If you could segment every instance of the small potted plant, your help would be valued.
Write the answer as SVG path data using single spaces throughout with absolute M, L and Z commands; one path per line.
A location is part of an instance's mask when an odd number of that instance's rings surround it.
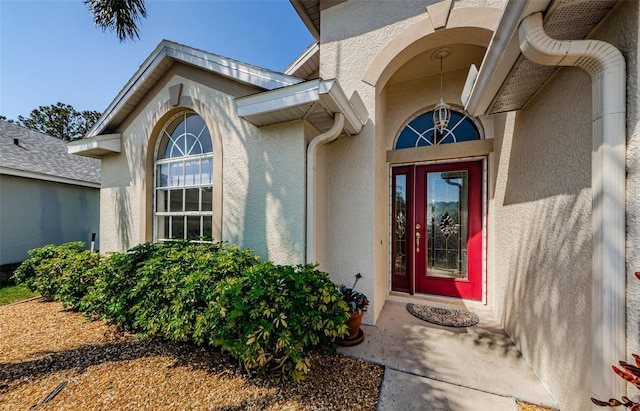
M 353 287 L 349 288 L 344 285 L 339 286 L 339 290 L 343 299 L 349 308 L 350 318 L 347 324 L 349 327 L 350 335 L 343 340 L 348 341 L 360 340 L 360 326 L 363 314 L 366 312 L 369 302 L 366 296 L 362 293 L 355 290 L 356 284 L 363 276 L 359 273 L 355 275 L 356 279 L 354 283 Z

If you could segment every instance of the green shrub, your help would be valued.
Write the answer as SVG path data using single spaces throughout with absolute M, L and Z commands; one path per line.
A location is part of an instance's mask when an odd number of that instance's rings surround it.
M 126 253 L 114 253 L 104 260 L 99 269 L 95 285 L 82 301 L 81 309 L 98 317 L 111 320 L 127 329 L 154 336 L 158 336 L 174 341 L 190 341 L 197 314 L 204 310 L 213 296 L 217 281 L 224 277 L 240 275 L 244 269 L 256 263 L 259 258 L 248 251 L 224 242 L 214 243 L 195 243 L 184 241 L 173 241 L 164 243 L 147 243 L 136 246 Z
M 99 254 L 88 250 L 83 249 L 85 244 L 81 242 L 73 242 L 60 245 L 49 245 L 29 251 L 31 257 L 21 264 L 15 272 L 13 277 L 17 283 L 23 283 L 32 291 L 40 293 L 45 298 L 62 301 L 66 307 L 76 308 L 80 300 L 94 283 L 97 269 L 100 259 Z
M 190 341 L 219 347 L 241 360 L 248 372 L 261 375 L 271 371 L 283 379 L 291 378 L 299 382 L 309 370 L 309 352 L 318 348 L 332 348 L 335 338 L 348 335 L 348 307 L 327 274 L 319 271 L 313 265 L 281 266 L 268 262 L 258 263 L 258 258 L 250 251 L 223 243 L 196 243 L 178 241 L 154 244 L 148 243 L 139 245 L 124 253 L 114 253 L 104 258 L 90 251 L 82 251 L 82 243 L 71 243 L 58 246 L 48 246 L 31 251 L 32 257 L 20 266 L 15 275 L 16 279 L 45 296 L 57 299 L 94 317 L 102 318 L 121 325 L 125 329 L 174 341 Z
M 216 297 L 208 306 L 204 313 L 198 317 L 194 332 L 195 343 L 207 343 L 220 347 L 242 361 L 247 371 L 261 375 L 269 371 L 276 372 L 281 379 L 291 378 L 299 382 L 309 370 L 309 351 L 315 348 L 333 348 L 333 341 L 348 334 L 346 322 L 349 317 L 347 307 L 327 274 L 319 271 L 312 265 L 290 266 L 279 266 L 266 261 L 247 270 L 244 276 L 224 279 L 217 284 Z
M 158 244 L 145 243 L 134 247 L 125 253 L 115 252 L 103 259 L 97 270 L 97 277 L 94 285 L 82 299 L 79 306 L 80 310 L 91 316 L 105 319 L 122 326 L 127 330 L 131 330 L 135 318 L 130 311 L 134 303 L 134 299 L 129 294 L 138 281 L 138 267 L 152 256 Z
M 65 259 L 62 275 L 60 279 L 57 300 L 62 302 L 65 307 L 70 307 L 77 311 L 82 298 L 86 295 L 88 291 L 94 284 L 101 258 L 99 253 L 88 250 L 84 250 L 77 254 L 74 254 Z
M 157 246 L 152 256 L 139 266 L 137 274 L 137 283 L 128 291 L 133 303 L 130 310 L 134 317 L 133 328 L 149 335 L 158 336 L 174 341 L 191 341 L 196 319 L 216 296 L 216 286 L 219 280 L 232 276 L 240 276 L 245 269 L 257 263 L 258 258 L 249 251 L 223 242 L 211 244 L 205 243 L 172 242 Z

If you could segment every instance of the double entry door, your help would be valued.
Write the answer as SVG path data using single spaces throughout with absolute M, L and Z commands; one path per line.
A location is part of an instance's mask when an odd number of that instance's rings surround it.
M 438 295 L 478 300 L 482 299 L 482 177 L 483 169 L 481 161 L 442 164 L 401 166 L 392 168 L 392 192 L 394 196 L 392 203 L 392 289 L 396 291 Z

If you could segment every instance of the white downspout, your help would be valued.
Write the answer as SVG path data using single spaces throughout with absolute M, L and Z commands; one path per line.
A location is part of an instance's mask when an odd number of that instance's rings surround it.
M 618 398 L 625 394 L 625 382 L 613 373 L 610 367 L 626 357 L 625 306 L 625 149 L 626 141 L 625 130 L 626 72 L 624 58 L 618 49 L 606 42 L 594 40 L 560 41 L 551 38 L 544 32 L 542 14 L 536 13 L 524 18 L 519 29 L 520 48 L 524 55 L 533 62 L 549 66 L 576 66 L 588 71 L 592 80 L 592 251 L 592 393 L 597 398 Z
M 343 130 L 345 118 L 343 113 L 337 112 L 334 117 L 334 123 L 331 129 L 315 137 L 309 144 L 307 148 L 306 182 L 306 255 L 305 259 L 307 263 L 315 263 L 314 242 L 314 228 L 316 224 L 315 201 L 315 181 L 316 159 L 316 152 L 318 147 L 331 142 L 337 138 Z

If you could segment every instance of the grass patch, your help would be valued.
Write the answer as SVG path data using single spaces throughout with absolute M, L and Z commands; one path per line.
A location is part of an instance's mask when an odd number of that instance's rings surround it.
M 0 287 L 0 306 L 5 305 L 23 300 L 37 296 L 38 294 L 30 291 L 26 286 L 22 285 L 7 285 Z

